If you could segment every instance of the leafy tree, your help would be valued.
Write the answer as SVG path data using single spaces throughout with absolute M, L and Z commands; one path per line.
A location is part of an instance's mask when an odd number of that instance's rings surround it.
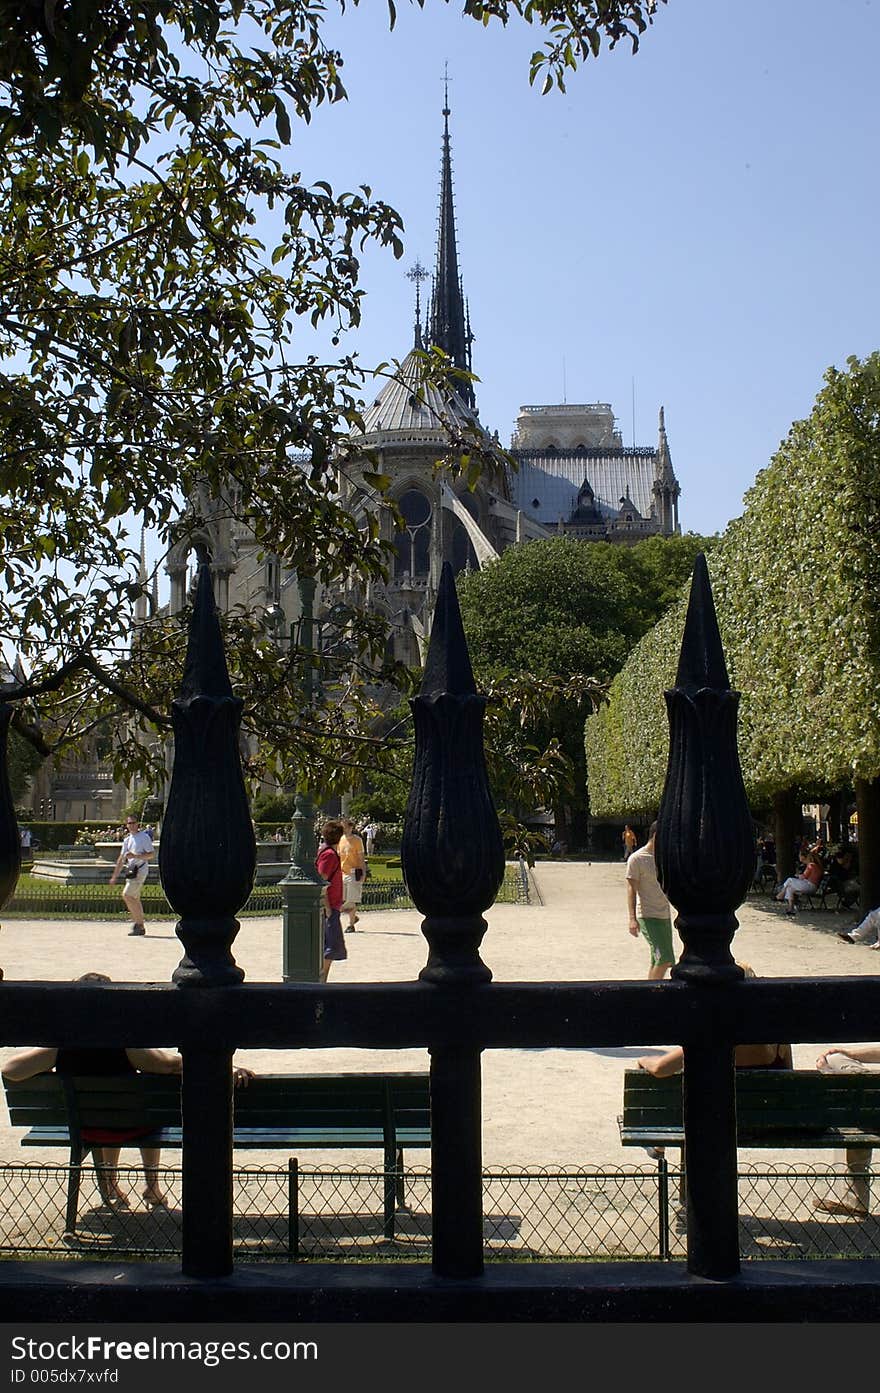
M 582 813 L 586 810 L 583 729 L 586 706 L 621 668 L 636 642 L 656 621 L 689 572 L 697 552 L 711 545 L 711 540 L 690 534 L 680 537 L 646 539 L 632 547 L 584 543 L 565 537 L 536 541 L 506 551 L 497 562 L 467 577 L 460 586 L 464 625 L 481 682 L 489 678 L 500 692 L 513 683 L 535 691 L 529 714 L 508 694 L 497 718 L 506 723 L 508 767 L 513 768 L 555 751 L 565 763 L 565 775 L 558 765 L 553 798 L 545 803 L 555 809 L 558 824 L 566 824 L 565 804 Z
M 21 737 L 15 730 L 10 730 L 8 742 L 8 765 L 10 786 L 13 802 L 18 802 L 27 791 L 33 776 L 39 768 L 42 761 L 41 757 L 31 744 Z
M 732 683 L 741 691 L 739 747 L 745 784 L 754 807 L 783 806 L 786 796 L 824 795 L 854 786 L 859 807 L 860 870 L 866 909 L 880 901 L 880 724 L 876 700 L 880 672 L 880 564 L 875 540 L 880 516 L 880 352 L 863 359 L 850 358 L 845 369 L 829 368 L 809 418 L 796 423 L 746 496 L 744 514 L 727 528 L 710 563 L 715 601 Z M 612 685 L 609 706 L 586 722 L 591 792 L 600 812 L 623 815 L 657 807 L 664 777 L 668 733 L 661 691 L 673 681 L 684 613 L 683 604 L 670 611 L 642 641 Z
M 324 42 L 324 0 L 90 0 L 0 5 L 0 174 L 8 194 L 0 211 L 0 558 L 0 632 L 19 648 L 32 676 L 13 696 L 34 702 L 38 721 L 17 720 L 43 754 L 75 744 L 97 728 L 111 730 L 118 772 L 161 766 L 161 742 L 144 736 L 164 729 L 181 659 L 180 627 L 155 621 L 129 649 L 138 568 L 130 537 L 132 515 L 171 545 L 183 531 L 197 537 L 211 514 L 247 521 L 261 543 L 289 567 L 316 568 L 321 581 L 381 576 L 387 555 L 374 518 L 358 529 L 332 488 L 358 426 L 366 373 L 351 354 L 323 362 L 308 351 L 308 329 L 329 325 L 335 340 L 360 317 L 359 260 L 370 243 L 402 254 L 400 218 L 368 187 L 338 192 L 325 180 L 306 186 L 286 155 L 295 121 L 307 121 L 318 104 L 342 100 L 341 55 Z M 315 784 L 330 721 L 325 702 L 300 723 L 302 656 L 289 651 L 283 662 L 258 625 L 242 621 L 230 631 L 232 678 L 247 701 L 246 722 L 280 765 L 310 763 Z M 546 44 L 532 59 L 530 78 L 560 87 L 578 61 L 626 38 L 634 47 L 656 9 L 654 0 L 585 0 L 563 7 L 539 0 L 466 0 L 464 15 L 485 25 L 517 17 L 543 28 Z M 342 697 L 351 736 L 333 743 L 340 756 L 322 778 L 344 777 L 356 751 L 357 726 L 371 706 L 353 679 Z M 442 354 L 425 354 L 425 377 L 443 376 Z

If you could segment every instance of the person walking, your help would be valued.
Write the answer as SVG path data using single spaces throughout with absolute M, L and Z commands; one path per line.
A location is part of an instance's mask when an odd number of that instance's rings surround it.
M 343 881 L 343 893 L 342 910 L 348 913 L 349 922 L 345 932 L 352 933 L 356 931 L 356 924 L 360 917 L 357 912 L 357 905 L 361 902 L 366 869 L 366 859 L 363 840 L 356 830 L 354 822 L 348 817 L 341 818 L 343 833 L 338 845 Z
M 648 842 L 630 854 L 626 864 L 626 884 L 630 934 L 636 937 L 641 933 L 650 947 L 651 957 L 648 980 L 661 980 L 675 961 L 672 936 L 671 909 L 668 900 L 658 882 L 654 854 L 655 838 L 658 824 L 655 820 L 650 826 Z
M 126 833 L 123 839 L 121 851 L 109 880 L 111 885 L 116 883 L 121 872 L 123 876 L 122 897 L 132 921 L 128 936 L 141 936 L 145 934 L 144 911 L 140 894 L 148 876 L 148 864 L 154 854 L 154 844 L 148 833 L 140 828 L 138 818 L 132 814 L 125 818 Z
M 638 842 L 637 835 L 629 824 L 626 824 L 622 835 L 623 847 L 623 860 L 628 860 L 633 851 L 637 848 Z
M 317 871 L 326 883 L 322 891 L 323 933 L 323 961 L 320 976 L 320 981 L 326 981 L 333 961 L 346 960 L 347 954 L 340 918 L 343 895 L 341 863 L 337 848 L 343 833 L 343 823 L 334 819 L 327 819 L 321 829 L 321 841 L 315 863 Z

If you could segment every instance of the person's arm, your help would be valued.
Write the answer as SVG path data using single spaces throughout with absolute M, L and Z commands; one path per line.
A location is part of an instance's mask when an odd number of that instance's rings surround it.
M 647 1056 L 639 1058 L 637 1062 L 638 1068 L 657 1077 L 668 1077 L 682 1072 L 684 1060 L 684 1050 L 680 1047 L 674 1047 L 661 1056 Z
M 821 1069 L 827 1065 L 827 1055 L 838 1053 L 859 1062 L 868 1063 L 880 1063 L 880 1045 L 876 1044 L 857 1046 L 847 1046 L 833 1045 L 826 1048 L 818 1057 L 816 1061 L 816 1067 Z
M 151 1048 L 127 1048 L 126 1053 L 130 1063 L 140 1072 L 156 1074 L 169 1074 L 178 1075 L 182 1073 L 182 1058 L 179 1054 L 171 1056 L 159 1050 Z M 255 1077 L 254 1071 L 243 1066 L 235 1066 L 233 1070 L 233 1081 L 236 1086 L 246 1086 L 249 1081 Z
M 155 1074 L 180 1074 L 182 1070 L 182 1058 L 179 1054 L 175 1055 L 167 1055 L 162 1051 L 151 1048 L 126 1048 L 126 1054 L 129 1061 L 138 1071 Z
M 58 1051 L 57 1047 L 39 1047 L 25 1051 L 9 1060 L 2 1068 L 2 1076 L 11 1081 L 23 1081 L 40 1074 L 51 1071 L 55 1067 Z
M 626 883 L 628 911 L 629 915 L 629 932 L 634 936 L 638 936 L 640 932 L 637 916 L 636 888 L 633 880 L 627 879 Z

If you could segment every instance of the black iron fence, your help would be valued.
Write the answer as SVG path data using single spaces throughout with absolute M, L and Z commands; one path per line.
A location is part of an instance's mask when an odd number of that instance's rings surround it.
M 480 954 L 486 911 L 504 879 L 503 847 L 486 780 L 482 749 L 482 701 L 475 690 L 450 571 L 443 572 L 421 695 L 413 701 L 417 752 L 402 849 L 403 868 L 430 951 L 418 982 L 383 985 L 244 984 L 230 950 L 254 879 L 255 849 L 238 752 L 239 707 L 228 682 L 206 564 L 202 566 L 183 684 L 174 708 L 175 764 L 160 850 L 160 872 L 185 953 L 169 986 L 0 982 L 0 1045 L 177 1046 L 183 1058 L 179 1259 L 96 1269 L 94 1264 L 0 1262 L 0 1286 L 8 1319 L 142 1319 L 147 1289 L 151 1319 L 266 1320 L 793 1320 L 873 1319 L 880 1308 L 880 1265 L 871 1254 L 831 1262 L 752 1262 L 770 1229 L 745 1233 L 736 1143 L 734 1047 L 737 1043 L 871 1039 L 880 1013 L 878 978 L 744 981 L 729 949 L 756 863 L 753 833 L 735 749 L 736 697 L 729 686 L 703 558 L 697 563 L 676 685 L 668 694 L 671 756 L 659 819 L 656 862 L 685 948 L 669 982 L 495 983 Z M 431 1061 L 430 1267 L 386 1253 L 382 1262 L 266 1263 L 236 1235 L 231 1054 L 237 1048 L 428 1048 Z M 511 1195 L 486 1195 L 481 1153 L 481 1054 L 484 1049 L 589 1048 L 670 1042 L 684 1045 L 683 1088 L 687 1190 L 683 1235 L 670 1220 L 669 1261 L 648 1263 L 609 1252 L 589 1263 L 500 1252 L 486 1220 L 516 1212 Z M 0 899 L 10 897 L 18 868 L 18 841 L 9 797 L 0 809 Z M 581 1178 L 559 1183 L 572 1208 L 599 1209 Z M 532 1193 L 520 1208 L 532 1218 L 541 1206 Z M 628 1197 L 603 1189 L 611 1212 Z M 297 1206 L 308 1215 L 310 1197 L 297 1188 Z

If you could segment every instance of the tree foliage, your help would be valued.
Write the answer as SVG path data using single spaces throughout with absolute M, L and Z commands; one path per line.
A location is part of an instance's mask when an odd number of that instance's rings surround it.
M 136 654 L 129 654 L 130 621 L 139 576 L 131 529 L 156 527 L 166 546 L 206 524 L 199 498 L 249 529 L 286 566 L 316 570 L 322 581 L 381 576 L 387 555 L 374 517 L 359 527 L 338 499 L 334 483 L 352 448 L 368 374 L 352 354 L 318 358 L 312 331 L 327 327 L 335 342 L 361 315 L 360 258 L 370 244 L 402 253 L 400 218 L 369 186 L 339 192 L 328 179 L 305 184 L 288 153 L 295 127 L 321 105 L 344 99 L 341 55 L 324 41 L 325 0 L 30 0 L 0 4 L 0 175 L 7 193 L 0 211 L 0 558 L 0 633 L 22 653 L 32 676 L 25 693 L 39 710 L 43 750 L 76 743 L 103 724 L 114 734 L 117 767 L 131 769 L 146 758 L 143 732 L 161 726 L 182 649 L 179 628 L 156 623 Z M 531 67 L 558 87 L 578 60 L 629 37 L 634 47 L 654 11 L 652 0 L 587 0 L 573 4 L 467 2 L 464 15 L 485 24 L 516 17 L 544 28 L 547 42 Z M 270 749 L 282 710 L 294 725 L 299 688 L 279 679 L 298 668 L 295 659 L 277 665 L 258 626 L 234 630 L 233 672 L 247 700 L 246 720 Z M 427 354 L 425 375 L 442 375 L 442 356 Z M 311 712 L 306 722 L 318 742 L 322 724 Z
M 557 771 L 552 800 L 543 799 L 546 806 L 586 808 L 583 724 L 586 711 L 595 703 L 636 644 L 680 590 L 698 552 L 712 546 L 712 539 L 691 535 L 647 539 L 630 547 L 586 543 L 564 537 L 535 541 L 506 551 L 497 562 L 466 578 L 460 588 L 464 625 L 479 676 L 492 679 L 495 689 L 533 687 L 536 698 L 526 706 L 508 699 L 498 713 L 507 728 L 506 746 L 512 766 L 553 751 Z
M 849 358 L 846 370 L 829 368 L 809 418 L 796 424 L 746 496 L 744 514 L 729 526 L 709 563 L 718 618 L 732 683 L 741 692 L 739 746 L 746 787 L 755 806 L 790 788 L 823 793 L 880 775 L 880 719 L 875 696 L 880 676 L 880 566 L 875 539 L 880 518 L 880 352 L 863 359 Z M 592 792 L 602 813 L 623 815 L 656 808 L 662 788 L 668 735 L 661 693 L 673 681 L 684 616 L 683 601 L 643 640 L 612 685 L 609 706 L 587 721 L 587 755 Z

